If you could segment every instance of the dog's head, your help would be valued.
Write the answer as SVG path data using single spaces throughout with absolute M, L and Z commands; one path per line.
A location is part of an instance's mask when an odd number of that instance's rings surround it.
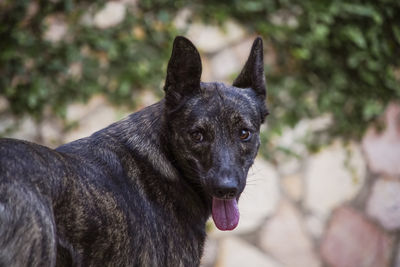
M 259 132 L 260 126 L 268 113 L 265 102 L 266 94 L 263 58 L 263 46 L 261 37 L 254 41 L 248 60 L 240 74 L 231 86 L 220 83 L 204 83 L 200 82 L 202 68 L 199 53 L 192 43 L 183 37 L 177 37 L 174 42 L 172 55 L 168 65 L 167 76 L 165 86 L 165 111 L 168 130 L 165 134 L 169 143 L 169 148 L 173 154 L 178 167 L 186 179 L 199 188 L 201 194 L 205 194 L 211 205 L 213 218 L 217 227 L 222 230 L 232 230 L 237 226 L 239 218 L 237 202 L 246 184 L 247 173 L 255 158 L 260 144 Z

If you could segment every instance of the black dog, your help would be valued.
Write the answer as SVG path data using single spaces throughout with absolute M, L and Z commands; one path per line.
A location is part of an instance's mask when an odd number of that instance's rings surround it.
M 205 224 L 211 214 L 217 227 L 222 230 L 232 230 L 237 226 L 239 218 L 237 202 L 245 186 L 247 173 L 257 153 L 259 145 L 259 129 L 267 114 L 262 41 L 259 37 L 255 40 L 248 61 L 232 87 L 219 83 L 200 83 L 202 67 L 199 54 L 191 42 L 183 37 L 177 37 L 174 42 L 165 85 L 165 99 L 99 131 L 90 136 L 62 146 L 54 150 L 32 143 L 4 138 L 0 142 L 0 266 L 198 266 L 201 258 L 205 236 Z

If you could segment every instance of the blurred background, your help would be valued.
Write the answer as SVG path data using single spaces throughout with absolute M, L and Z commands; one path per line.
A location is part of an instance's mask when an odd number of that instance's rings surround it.
M 198 48 L 202 56 L 203 70 L 202 81 L 232 82 L 246 61 L 252 42 L 257 35 L 264 39 L 266 80 L 268 85 L 268 103 L 271 114 L 262 130 L 262 145 L 259 156 L 248 177 L 248 184 L 240 202 L 241 219 L 238 228 L 231 232 L 220 232 L 210 223 L 202 266 L 266 266 L 270 267 L 285 266 L 301 267 L 324 266 L 373 267 L 400 266 L 400 4 L 397 0 L 330 1 L 322 0 L 236 0 L 228 1 L 206 0 L 201 1 L 133 0 L 110 1 L 38 0 L 0 0 L 0 136 L 29 140 L 52 147 L 86 136 L 129 114 L 162 98 L 162 87 L 174 37 L 179 34 L 187 36 Z

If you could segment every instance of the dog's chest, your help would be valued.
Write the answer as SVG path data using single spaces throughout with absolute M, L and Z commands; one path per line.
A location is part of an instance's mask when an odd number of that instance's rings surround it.
M 174 235 L 170 235 L 155 239 L 148 240 L 142 248 L 142 252 L 139 256 L 138 261 L 142 263 L 142 266 L 198 266 L 202 254 L 202 250 L 204 239 L 200 239 L 193 236 L 189 237 L 181 235 L 175 232 Z
M 102 190 L 88 188 L 90 193 L 85 196 L 81 190 L 75 191 L 73 196 L 74 202 L 74 209 L 58 207 L 55 215 L 58 227 L 58 234 L 66 243 L 70 244 L 74 251 L 79 257 L 84 265 L 91 266 L 107 263 L 112 264 L 117 263 L 121 266 L 127 266 L 134 262 L 142 266 L 198 266 L 202 253 L 202 249 L 205 237 L 204 224 L 203 220 L 193 224 L 193 220 L 188 220 L 189 216 L 184 216 L 172 206 L 163 206 L 143 196 L 143 192 L 131 191 L 118 194 L 106 193 Z
M 194 223 L 183 216 L 176 215 L 176 212 L 168 209 L 157 209 L 153 207 L 149 213 L 147 213 L 146 218 L 143 222 L 146 227 L 141 232 L 141 238 L 133 237 L 134 246 L 140 245 L 140 240 L 144 241 L 140 254 L 139 261 L 143 263 L 143 266 L 198 266 L 202 254 L 205 237 L 205 226 L 203 222 Z M 138 225 L 132 225 L 134 228 Z

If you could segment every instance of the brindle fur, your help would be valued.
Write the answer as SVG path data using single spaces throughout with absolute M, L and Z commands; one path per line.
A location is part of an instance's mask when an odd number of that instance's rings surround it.
M 90 136 L 64 145 L 54 150 L 43 146 L 24 141 L 9 139 L 0 139 L 0 266 L 199 266 L 205 238 L 205 223 L 210 216 L 213 191 L 219 180 L 230 177 L 238 182 L 238 199 L 245 186 L 247 173 L 256 155 L 259 145 L 259 129 L 267 113 L 265 102 L 266 95 L 263 65 L 262 41 L 259 37 L 255 40 L 248 61 L 232 87 L 219 83 L 200 83 L 201 63 L 199 55 L 192 43 L 183 37 L 177 37 L 168 67 L 164 99 Z M 238 137 L 242 128 L 252 131 L 251 141 L 243 142 Z M 205 140 L 200 143 L 193 142 L 191 131 L 201 131 Z

